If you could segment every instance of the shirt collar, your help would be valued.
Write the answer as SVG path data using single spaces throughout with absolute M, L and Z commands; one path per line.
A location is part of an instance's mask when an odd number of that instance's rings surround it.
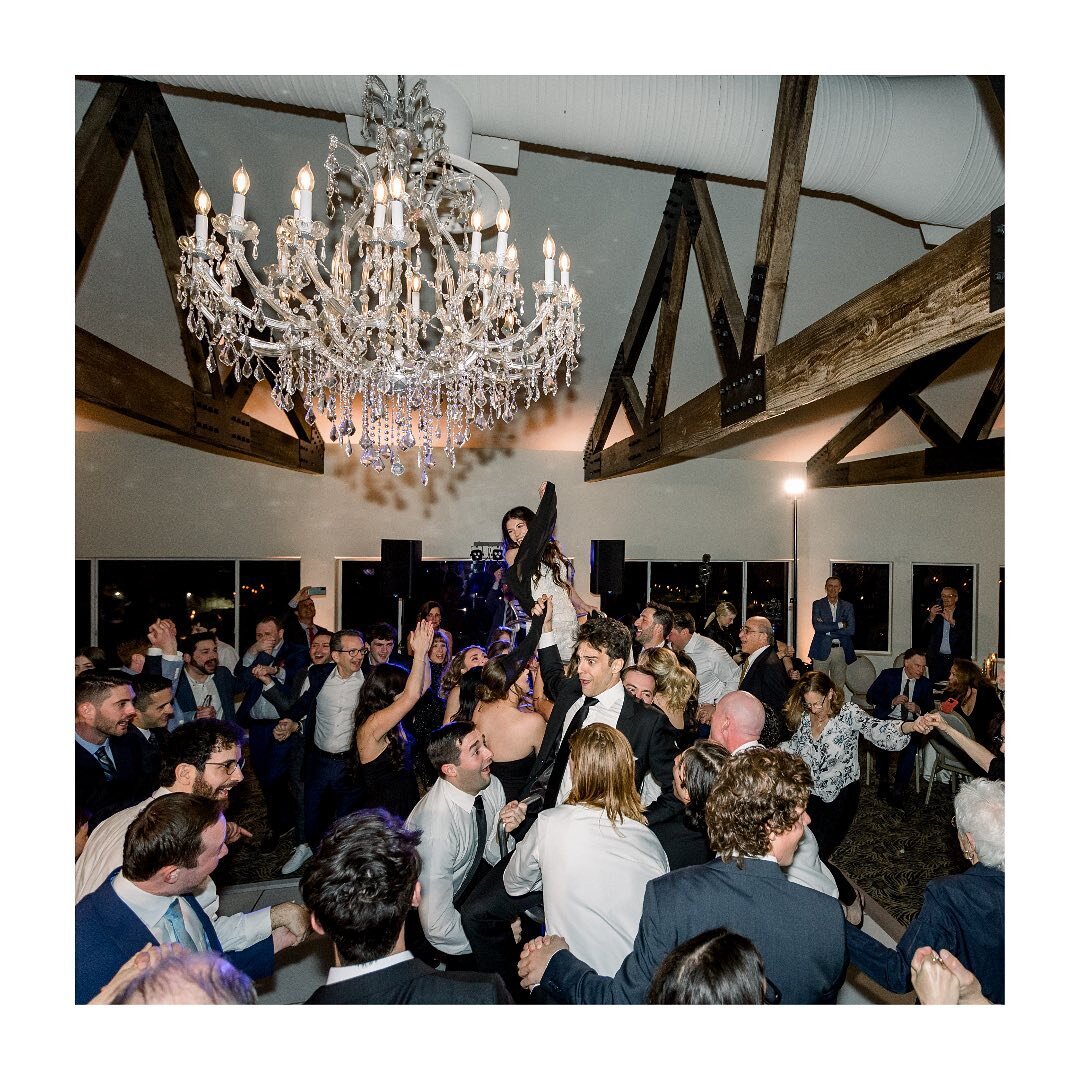
M 117 897 L 125 903 L 148 928 L 160 921 L 176 897 L 172 896 L 161 896 L 147 892 L 134 883 L 125 878 L 121 871 L 111 882 Z
M 75 737 L 76 743 L 84 748 L 90 754 L 96 756 L 98 750 L 104 747 L 109 748 L 110 744 L 109 737 L 106 737 L 102 743 L 94 744 L 83 738 L 76 732 Z
M 451 783 L 444 777 L 440 777 L 436 782 L 436 787 L 442 786 L 444 796 L 450 801 L 463 809 L 472 810 L 474 806 L 476 796 L 468 794 Z
M 336 966 L 331 968 L 327 976 L 326 985 L 330 985 L 381 970 L 404 962 L 413 959 L 413 954 L 407 949 L 401 952 L 388 955 L 370 962 L 343 966 Z
M 597 696 L 597 700 L 598 704 L 610 709 L 620 711 L 624 702 L 625 696 L 625 691 L 623 686 L 621 680 L 617 680 L 612 686 Z
M 760 647 L 750 654 L 748 658 L 750 664 L 752 664 L 760 654 L 771 646 L 767 644 L 764 646 Z

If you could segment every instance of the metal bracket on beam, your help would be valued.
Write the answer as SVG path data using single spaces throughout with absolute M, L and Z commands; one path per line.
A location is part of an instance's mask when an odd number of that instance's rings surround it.
M 756 264 L 753 269 L 745 316 L 744 336 L 740 353 L 743 365 L 748 369 L 752 367 L 765 283 L 768 267 L 764 264 Z
M 995 311 L 1004 307 L 1005 303 L 1005 208 L 1003 204 L 990 213 L 989 291 L 989 311 Z
M 765 410 L 766 406 L 764 357 L 759 357 L 748 372 L 720 381 L 721 401 L 721 425 L 735 423 Z
M 587 449 L 584 455 L 584 477 L 586 481 L 600 479 L 602 475 L 602 452 L 590 452 Z
M 662 448 L 662 439 L 661 424 L 657 423 L 645 429 L 641 436 L 634 436 L 630 438 L 628 446 L 628 457 L 631 462 L 637 461 L 644 457 L 659 453 Z

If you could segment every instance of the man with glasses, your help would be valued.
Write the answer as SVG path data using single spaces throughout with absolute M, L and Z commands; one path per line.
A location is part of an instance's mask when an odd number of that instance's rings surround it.
M 328 826 L 348 809 L 347 801 L 351 788 L 348 778 L 349 762 L 354 753 L 356 703 L 364 680 L 361 666 L 366 650 L 364 637 L 357 629 L 341 629 L 330 640 L 331 663 L 310 667 L 300 696 L 288 712 L 288 719 L 303 736 L 305 749 L 304 816 L 304 838 L 281 869 L 284 874 L 294 874 L 312 855 Z
M 181 792 L 214 800 L 224 812 L 231 790 L 243 780 L 242 729 L 223 720 L 198 720 L 179 729 L 170 736 L 163 752 L 161 784 L 147 799 L 106 819 L 92 834 L 75 866 L 77 903 L 102 885 L 123 862 L 124 838 L 129 826 L 146 806 L 162 796 Z M 246 913 L 218 917 L 218 894 L 213 880 L 209 876 L 192 896 L 211 920 L 224 950 L 244 950 L 275 933 L 275 951 L 304 937 L 307 931 L 307 911 L 302 904 L 284 903 Z M 233 822 L 226 822 L 225 843 L 251 834 Z
M 784 665 L 777 651 L 772 627 L 768 619 L 761 616 L 755 616 L 747 619 L 739 632 L 743 660 L 738 688 L 752 694 L 777 715 L 781 715 L 790 687 Z

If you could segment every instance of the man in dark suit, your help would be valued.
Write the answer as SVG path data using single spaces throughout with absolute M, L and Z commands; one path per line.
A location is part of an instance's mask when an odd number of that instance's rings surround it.
M 145 759 L 142 734 L 128 730 L 137 716 L 133 703 L 134 692 L 127 674 L 89 670 L 75 679 L 75 806 L 90 813 L 90 829 L 106 817 L 145 798 L 156 787 L 157 775 Z
M 142 740 L 139 744 L 142 755 L 142 770 L 147 776 L 159 777 L 168 724 L 173 715 L 173 695 L 171 682 L 162 676 L 143 673 L 133 678 L 134 695 L 133 704 L 136 714 L 130 727 Z
M 147 944 L 178 943 L 194 951 L 223 952 L 213 924 L 191 894 L 199 890 L 227 851 L 224 818 L 216 801 L 188 794 L 169 794 L 151 801 L 132 822 L 125 837 L 123 866 L 75 906 L 75 1003 L 87 1003 L 133 955 Z M 253 978 L 265 977 L 273 971 L 274 939 L 266 938 L 245 950 L 224 955 L 237 967 Z M 294 943 L 295 937 L 282 927 L 273 932 Z
M 826 596 L 814 601 L 812 607 L 812 617 L 814 635 L 809 653 L 815 671 L 825 671 L 841 692 L 846 684 L 847 665 L 855 662 L 856 654 L 854 649 L 855 617 L 853 605 L 847 601 L 838 599 L 842 588 L 840 579 L 834 576 L 827 579 L 825 585 Z
M 544 632 L 539 641 L 539 657 L 546 694 L 555 702 L 534 765 L 523 788 L 522 802 L 531 802 L 525 821 L 514 832 L 515 839 L 525 835 L 541 810 L 564 802 L 571 787 L 567 768 L 569 736 L 586 724 L 607 723 L 626 735 L 635 756 L 635 783 L 639 790 L 649 773 L 661 791 L 659 796 L 646 810 L 651 825 L 682 813 L 682 805 L 673 792 L 673 767 L 676 750 L 674 733 L 661 712 L 626 693 L 619 677 L 631 653 L 630 631 L 616 620 L 601 617 L 588 619 L 578 631 L 578 676 L 569 679 L 564 673 L 551 627 L 551 601 L 533 608 L 534 618 L 545 613 Z M 536 906 L 542 898 L 539 892 L 511 898 L 502 883 L 506 859 L 478 885 L 460 911 L 479 971 L 512 972 L 514 950 L 509 926 L 516 916 Z
M 867 702 L 874 706 L 874 716 L 882 720 L 894 719 L 903 722 L 933 710 L 933 688 L 925 673 L 927 665 L 925 651 L 922 647 L 914 647 L 904 651 L 902 667 L 886 669 L 879 674 L 866 692 Z M 889 779 L 890 752 L 878 749 L 875 753 L 878 778 L 878 795 L 896 808 L 902 808 L 915 763 L 919 741 L 913 737 L 898 758 L 894 783 L 890 788 Z
M 314 993 L 307 1004 L 508 1004 L 512 1001 L 500 976 L 438 971 L 412 955 L 405 947 L 405 916 L 420 903 L 418 835 L 384 810 L 361 811 L 340 819 L 325 836 L 317 855 L 304 868 L 300 888 L 316 933 L 329 935 L 333 945 L 334 964 L 326 984 Z
M 182 646 L 184 666 L 177 680 L 174 701 L 176 726 L 198 719 L 216 718 L 235 722 L 234 698 L 236 690 L 234 675 L 226 668 L 219 665 L 216 636 L 208 631 L 189 635 Z
M 831 897 L 788 881 L 780 868 L 790 864 L 808 820 L 805 809 L 810 790 L 810 771 L 802 760 L 777 749 L 734 755 L 723 769 L 705 808 L 710 844 L 719 858 L 655 878 L 646 885 L 642 914 L 633 950 L 613 977 L 600 976 L 568 951 L 565 940 L 555 935 L 528 943 L 522 952 L 518 970 L 523 987 L 537 986 L 559 1001 L 580 1004 L 642 1004 L 656 970 L 673 947 L 702 932 L 722 926 L 751 940 L 763 958 L 766 977 L 780 993 L 781 1004 L 804 1004 L 834 1002 L 846 968 L 844 920 L 840 905 Z
M 958 609 L 959 594 L 955 587 L 945 586 L 929 609 L 927 618 L 922 627 L 921 640 L 926 646 L 930 680 L 935 684 L 948 678 L 953 658 L 971 659 L 972 651 L 972 637 L 970 620 L 962 615 Z
M 777 651 L 771 623 L 763 616 L 749 617 L 738 633 L 744 658 L 740 675 L 739 689 L 752 694 L 776 715 L 782 715 L 787 696 L 791 686 L 785 667 Z
M 304 586 L 289 602 L 289 609 L 283 618 L 284 640 L 289 645 L 300 646 L 307 651 L 318 633 L 330 633 L 330 631 L 316 623 L 316 604 L 309 594 L 310 586 Z

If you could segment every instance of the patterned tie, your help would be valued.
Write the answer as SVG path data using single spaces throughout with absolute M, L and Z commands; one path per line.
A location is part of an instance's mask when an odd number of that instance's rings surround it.
M 96 751 L 95 755 L 101 766 L 107 781 L 114 781 L 116 774 L 116 769 L 104 744 Z
M 180 907 L 179 898 L 173 900 L 163 917 L 163 921 L 167 924 L 175 942 L 193 951 L 201 951 L 199 946 L 195 942 L 185 925 Z
M 478 794 L 474 801 L 474 812 L 476 821 L 477 843 L 470 867 L 461 887 L 455 895 L 453 901 L 455 905 L 459 904 L 470 889 L 481 861 L 486 844 L 486 818 L 482 795 Z
M 576 712 L 564 734 L 556 756 L 546 791 L 543 805 L 544 809 L 551 809 L 556 803 L 569 757 L 571 736 L 582 727 L 591 706 L 598 704 L 598 698 L 585 696 L 583 704 Z
M 312 645 L 315 634 L 315 628 L 314 623 L 308 627 L 306 631 L 308 640 L 309 648 Z
M 747 672 L 750 662 L 749 656 L 743 662 L 741 666 L 740 672 L 739 685 L 741 686 Z

